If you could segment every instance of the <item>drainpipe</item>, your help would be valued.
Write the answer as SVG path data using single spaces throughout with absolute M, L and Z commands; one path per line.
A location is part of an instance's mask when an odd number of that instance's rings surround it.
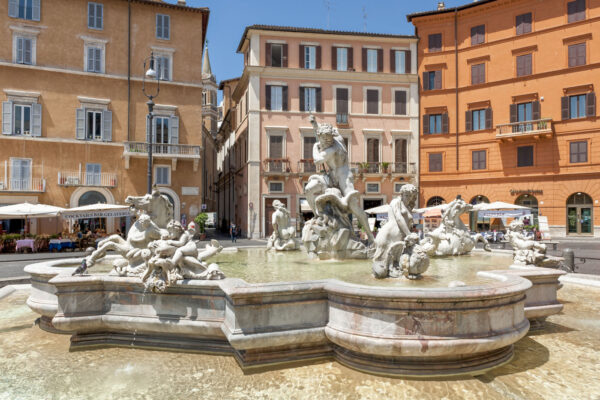
M 128 48 L 127 52 L 128 62 L 128 72 L 127 76 L 128 86 L 128 92 L 127 97 L 128 95 L 127 106 L 127 140 L 131 142 L 130 129 L 130 123 L 131 123 L 130 119 L 131 97 L 131 0 L 128 0 Z
M 459 105 L 458 82 L 458 49 L 457 26 L 457 15 L 458 11 L 455 7 L 454 20 L 455 46 L 455 102 L 456 116 L 455 120 L 456 132 L 456 170 L 459 171 Z

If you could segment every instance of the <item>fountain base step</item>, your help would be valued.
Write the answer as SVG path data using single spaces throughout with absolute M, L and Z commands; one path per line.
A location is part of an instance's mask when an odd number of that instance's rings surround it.
M 333 348 L 328 344 L 318 344 L 314 345 L 301 345 L 290 347 L 276 347 L 263 349 L 243 350 L 235 350 L 234 355 L 241 368 L 246 372 L 257 372 L 264 369 L 275 367 L 281 367 L 313 362 L 321 360 L 332 360 L 334 357 Z

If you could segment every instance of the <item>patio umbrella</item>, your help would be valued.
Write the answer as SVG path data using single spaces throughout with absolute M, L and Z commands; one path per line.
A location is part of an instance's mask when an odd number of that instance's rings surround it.
M 413 210 L 417 213 L 425 215 L 427 213 L 428 215 L 437 214 L 437 216 L 441 216 L 441 214 L 448 206 L 448 204 L 444 203 L 446 204 L 442 204 L 434 206 L 417 209 Z
M 382 205 L 365 210 L 365 213 L 370 214 L 387 214 L 389 209 L 389 205 L 387 204 L 383 204 L 385 205 Z
M 28 221 L 31 218 L 41 218 L 56 217 L 64 208 L 43 204 L 33 204 L 25 202 L 27 203 L 22 203 L 0 207 L 0 219 L 25 219 L 25 227 L 27 232 L 29 232 Z
M 531 209 L 523 206 L 498 201 L 491 203 L 482 203 L 478 204 L 473 207 L 473 211 L 476 211 L 481 217 L 494 218 L 513 218 L 523 216 L 531 213 Z
M 68 209 L 61 211 L 62 218 L 71 219 L 101 218 L 114 217 L 121 217 L 128 216 L 132 214 L 130 207 L 126 205 L 109 204 L 99 203 L 97 204 L 87 205 Z
M 526 207 L 509 203 L 498 201 L 491 203 L 481 203 L 474 206 L 473 209 L 475 211 L 498 210 L 509 210 L 526 209 L 530 208 Z

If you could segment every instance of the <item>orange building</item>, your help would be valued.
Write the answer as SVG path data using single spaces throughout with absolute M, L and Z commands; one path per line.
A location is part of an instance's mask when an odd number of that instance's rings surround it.
M 143 195 L 147 188 L 147 99 L 142 92 L 144 61 L 153 53 L 157 59 L 156 68 L 160 78 L 160 92 L 155 101 L 153 130 L 154 140 L 154 183 L 174 202 L 176 219 L 186 214 L 188 221 L 200 211 L 202 199 L 202 54 L 209 9 L 188 7 L 183 0 L 176 4 L 147 0 L 27 0 L 7 0 L 0 2 L 0 31 L 7 45 L 0 47 L 0 97 L 2 104 L 0 147 L 0 205 L 28 201 L 71 207 L 97 202 L 122 203 L 127 195 Z M 123 222 L 108 218 L 106 229 L 111 232 Z M 53 224 L 45 229 L 38 227 L 37 232 L 54 232 L 57 227 Z M 156 91 L 156 81 L 146 83 L 147 90 Z M 15 230 L 14 222 L 4 224 L 3 229 Z
M 421 206 L 450 201 L 460 194 L 467 202 L 501 201 L 529 206 L 547 219 L 552 236 L 579 235 L 600 235 L 600 143 L 596 137 L 600 132 L 597 118 L 595 90 L 600 84 L 600 0 L 483 0 L 455 8 L 444 8 L 441 2 L 438 10 L 408 15 L 407 19 L 414 24 L 420 39 L 418 49 L 418 71 L 421 78 L 420 97 L 421 128 L 420 143 L 421 174 L 420 181 Z
M 219 191 L 219 222 L 232 222 L 242 227 L 242 233 L 251 237 L 265 237 L 271 234 L 272 201 L 280 200 L 287 206 L 298 231 L 312 214 L 304 195 L 304 187 L 310 175 L 318 172 L 311 155 L 316 138 L 308 118 L 312 112 L 318 121 L 336 126 L 346 142 L 355 177 L 355 186 L 361 193 L 362 206 L 366 209 L 388 203 L 404 183 L 417 183 L 418 91 L 416 69 L 416 37 L 261 25 L 246 27 L 237 50 L 244 55 L 244 70 L 241 78 L 223 82 L 225 115 L 217 138 L 220 168 Z

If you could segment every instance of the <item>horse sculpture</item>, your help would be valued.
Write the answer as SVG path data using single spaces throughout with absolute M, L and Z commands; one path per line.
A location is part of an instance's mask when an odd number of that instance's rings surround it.
M 173 206 L 167 196 L 163 195 L 154 187 L 152 194 L 147 194 L 143 196 L 128 196 L 125 200 L 125 202 L 138 211 L 145 211 L 159 228 L 165 229 L 168 223 L 173 219 L 174 213 Z

